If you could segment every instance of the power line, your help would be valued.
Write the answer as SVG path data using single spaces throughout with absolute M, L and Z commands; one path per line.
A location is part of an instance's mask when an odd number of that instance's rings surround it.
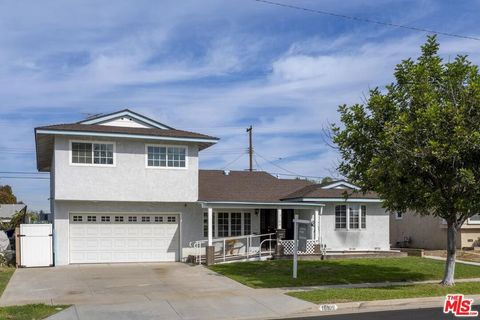
M 231 165 L 238 161 L 243 155 L 244 157 L 245 153 L 243 153 L 238 157 L 234 159 L 234 160 L 230 162 L 221 169 L 223 170 L 227 168 Z
M 34 172 L 18 171 L 0 171 L 0 174 L 49 174 L 49 172 Z
M 273 161 L 269 160 L 261 155 L 259 154 L 255 150 L 255 154 L 257 155 L 272 165 L 293 175 L 300 176 L 304 177 L 304 175 L 302 175 L 287 169 L 280 166 L 274 163 Z
M 47 177 L 34 177 L 16 176 L 0 176 L 0 179 L 25 179 L 42 180 L 48 180 L 51 178 Z
M 257 160 L 256 153 L 253 158 L 257 167 L 260 171 L 264 171 L 264 170 L 260 165 Z
M 320 180 L 326 177 L 316 176 L 305 175 L 289 174 L 284 173 L 272 172 L 268 171 L 269 174 L 274 175 L 282 176 L 297 177 L 308 178 Z
M 322 10 L 307 8 L 288 4 L 271 1 L 267 0 L 254 0 L 254 1 L 276 6 L 288 8 L 303 11 L 324 15 L 326 15 L 344 19 L 367 23 L 382 25 L 386 26 L 406 29 L 410 30 L 437 34 L 446 36 L 473 40 L 480 41 L 480 38 L 475 37 L 443 32 L 412 26 L 398 24 L 358 17 Z

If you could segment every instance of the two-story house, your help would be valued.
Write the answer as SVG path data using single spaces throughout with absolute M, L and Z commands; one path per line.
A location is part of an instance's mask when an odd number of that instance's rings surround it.
M 77 263 L 179 261 L 183 261 L 192 251 L 191 241 L 204 240 L 210 246 L 215 239 L 254 234 L 266 234 L 278 228 L 286 229 L 287 240 L 293 236 L 292 221 L 294 213 L 312 221 L 309 232 L 312 241 L 324 244 L 328 250 L 336 251 L 389 250 L 388 215 L 381 207 L 381 200 L 373 193 L 356 192 L 358 188 L 344 181 L 340 181 L 322 185 L 303 180 L 277 178 L 265 172 L 199 170 L 199 153 L 219 141 L 216 137 L 176 129 L 129 110 L 122 111 L 94 117 L 76 123 L 45 126 L 36 128 L 35 133 L 38 171 L 50 172 L 51 188 L 51 209 L 54 228 L 54 253 L 56 266 Z

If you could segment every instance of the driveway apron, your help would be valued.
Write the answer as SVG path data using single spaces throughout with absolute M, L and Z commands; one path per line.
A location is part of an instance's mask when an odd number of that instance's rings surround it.
M 285 295 L 274 289 L 251 289 L 202 266 L 192 266 L 181 263 L 157 263 L 153 264 L 112 264 L 90 265 L 73 265 L 50 268 L 17 269 L 0 299 L 0 306 L 36 303 L 57 304 L 71 304 L 75 306 L 48 318 L 60 320 L 100 319 L 104 320 L 113 319 L 223 319 L 272 318 L 302 313 L 316 309 L 315 305 Z

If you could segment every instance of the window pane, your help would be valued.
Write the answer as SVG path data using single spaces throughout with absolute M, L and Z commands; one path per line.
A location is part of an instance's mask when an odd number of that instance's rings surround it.
M 230 220 L 231 236 L 237 236 L 241 235 L 241 213 L 239 212 L 234 212 L 230 213 Z
M 245 212 L 244 215 L 244 235 L 250 235 L 251 233 L 251 216 L 250 212 Z
M 339 205 L 335 207 L 335 228 L 339 229 L 346 228 L 346 205 Z
M 147 152 L 148 166 L 161 167 L 165 167 L 166 165 L 166 148 L 164 147 L 150 146 L 147 148 Z
M 228 237 L 228 213 L 226 212 L 219 212 L 218 215 L 218 236 L 221 237 Z
M 168 147 L 167 150 L 167 163 L 168 167 L 185 167 L 186 165 L 186 148 L 180 147 Z
M 203 219 L 203 229 L 204 237 L 208 237 L 208 212 L 204 212 Z
M 93 162 L 96 164 L 105 164 L 112 165 L 113 163 L 113 144 L 97 144 L 97 143 L 93 145 Z
M 350 205 L 349 208 L 350 212 L 348 213 L 350 214 L 349 219 L 350 228 L 353 229 L 358 229 L 359 227 L 360 218 L 359 214 L 360 214 L 359 206 L 355 205 Z
M 72 142 L 72 163 L 85 164 L 92 163 L 92 144 L 88 143 Z
M 366 216 L 367 212 L 366 210 L 366 206 L 361 206 L 362 211 L 361 222 L 361 228 L 364 229 L 366 228 Z

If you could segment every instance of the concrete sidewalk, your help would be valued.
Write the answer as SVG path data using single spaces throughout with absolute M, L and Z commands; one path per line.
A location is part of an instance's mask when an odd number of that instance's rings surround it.
M 467 265 L 480 266 L 480 264 L 479 262 L 475 262 L 460 260 L 456 259 L 456 263 L 467 264 Z M 425 258 L 442 261 L 446 261 L 446 258 L 436 256 L 432 256 L 426 255 L 423 257 Z

